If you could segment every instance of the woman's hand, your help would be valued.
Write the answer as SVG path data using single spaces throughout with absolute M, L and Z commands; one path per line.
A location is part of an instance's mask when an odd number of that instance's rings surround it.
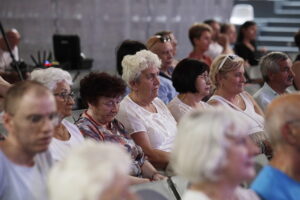
M 157 181 L 167 179 L 167 177 L 162 175 L 157 172 L 153 174 L 151 180 L 152 181 Z

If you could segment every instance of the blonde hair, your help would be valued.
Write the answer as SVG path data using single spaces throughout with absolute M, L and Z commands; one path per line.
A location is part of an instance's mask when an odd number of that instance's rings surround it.
M 218 83 L 217 76 L 219 74 L 225 74 L 228 72 L 233 71 L 243 66 L 244 64 L 244 60 L 240 57 L 236 55 L 226 54 L 224 54 L 220 55 L 214 59 L 211 65 L 210 76 L 211 83 L 214 89 L 218 87 Z

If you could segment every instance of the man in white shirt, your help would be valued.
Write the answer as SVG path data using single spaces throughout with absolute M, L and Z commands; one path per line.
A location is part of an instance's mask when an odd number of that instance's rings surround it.
M 272 52 L 262 57 L 260 63 L 260 67 L 263 78 L 265 82 L 262 88 L 257 91 L 254 95 L 254 98 L 262 109 L 265 110 L 268 104 L 276 97 L 282 94 L 287 93 L 291 93 L 286 89 L 293 84 L 294 74 L 292 70 L 292 62 L 290 58 L 285 53 L 279 52 Z
M 50 154 L 47 150 L 52 138 L 55 124 L 57 123 L 56 106 L 54 97 L 50 91 L 45 87 L 34 81 L 25 81 L 17 83 L 8 90 L 4 102 L 3 124 L 8 133 L 4 140 L 0 142 L 0 199 L 11 200 L 22 200 L 20 199 L 40 200 L 47 199 L 46 178 L 52 160 Z
M 9 53 L 9 51 L 5 43 L 5 41 L 3 37 L 0 37 L 0 71 L 4 71 L 11 68 L 10 65 L 12 61 L 12 59 Z M 17 47 L 20 41 L 20 36 L 19 32 L 15 29 L 10 29 L 12 30 L 9 30 L 5 33 L 9 44 L 16 61 L 18 61 L 19 60 L 18 47 Z

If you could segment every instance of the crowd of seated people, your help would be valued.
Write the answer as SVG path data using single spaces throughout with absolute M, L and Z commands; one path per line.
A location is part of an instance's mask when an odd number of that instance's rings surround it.
M 141 199 L 128 190 L 129 185 L 145 185 L 165 181 L 169 175 L 180 175 L 189 181 L 182 200 L 251 200 L 261 199 L 268 200 L 295 200 L 299 198 L 300 190 L 299 150 L 300 146 L 299 106 L 300 95 L 288 89 L 297 78 L 291 58 L 283 52 L 274 52 L 266 53 L 264 49 L 258 50 L 255 41 L 257 28 L 255 22 L 247 21 L 240 27 L 237 41 L 235 27 L 231 24 L 221 24 L 215 20 L 207 20 L 202 23 L 193 24 L 187 32 L 192 46 L 191 53 L 182 58 L 175 58 L 178 42 L 173 32 L 164 30 L 151 35 L 144 43 L 136 40 L 123 40 L 116 49 L 117 70 L 120 76 L 111 75 L 104 72 L 91 72 L 80 80 L 80 96 L 86 105 L 80 116 L 74 123 L 67 120 L 71 114 L 75 102 L 72 90 L 72 78 L 69 72 L 58 68 L 37 69 L 31 72 L 30 79 L 12 84 L 0 79 L 1 117 L 6 133 L 1 135 L 0 146 L 0 199 L 14 200 L 25 199 L 39 200 L 44 199 L 132 200 Z M 259 65 L 265 83 L 253 96 L 245 90 L 245 67 Z M 268 163 L 256 178 L 255 159 L 262 155 Z M 255 179 L 251 186 L 242 183 Z

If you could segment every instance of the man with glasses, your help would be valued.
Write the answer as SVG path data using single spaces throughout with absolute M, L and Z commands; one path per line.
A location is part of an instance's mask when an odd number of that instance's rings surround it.
M 274 150 L 274 155 L 269 164 L 264 167 L 253 183 L 251 187 L 263 200 L 298 200 L 300 196 L 300 153 L 299 155 L 300 147 L 300 114 L 299 110 L 300 104 L 300 94 L 287 94 L 278 97 L 271 102 L 266 111 L 266 116 L 265 127 L 268 134 Z
M 9 89 L 4 100 L 4 109 L 3 122 L 8 134 L 3 141 L 0 142 L 0 199 L 11 200 L 19 200 L 23 199 L 38 200 L 47 199 L 46 180 L 46 176 L 51 165 L 51 156 L 47 150 L 52 138 L 55 126 L 57 122 L 56 106 L 54 97 L 50 91 L 45 87 L 38 83 L 33 81 L 24 81 L 16 84 Z
M 290 93 L 290 91 L 286 89 L 293 84 L 294 74 L 292 70 L 292 63 L 289 57 L 285 53 L 279 52 L 272 52 L 262 57 L 260 63 L 260 67 L 263 78 L 265 82 L 262 88 L 255 93 L 253 97 L 257 102 L 262 109 L 265 110 L 268 104 L 276 97 L 285 93 Z

